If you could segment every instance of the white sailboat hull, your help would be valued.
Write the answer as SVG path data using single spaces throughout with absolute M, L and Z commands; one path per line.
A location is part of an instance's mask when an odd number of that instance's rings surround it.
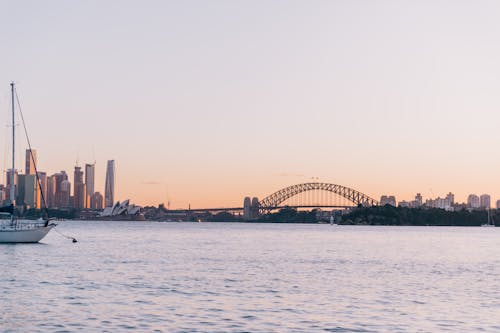
M 31 220 L 19 220 L 15 218 L 15 207 L 16 203 L 15 198 L 15 140 L 15 102 L 16 98 L 15 87 L 15 83 L 11 81 L 12 117 L 12 165 L 10 177 L 10 205 L 5 207 L 1 211 L 11 213 L 11 220 L 0 220 L 0 243 L 35 243 L 43 239 L 52 228 L 57 225 L 54 223 L 49 223 L 49 220 L 45 220 L 41 218 L 35 221 Z M 36 185 L 41 186 L 36 167 L 35 158 L 34 158 L 23 117 L 21 117 L 26 134 L 27 141 L 29 149 L 27 151 L 31 157 L 37 181 Z M 19 108 L 19 100 L 17 100 Z
M 38 242 L 45 237 L 50 230 L 56 225 L 50 223 L 48 226 L 44 226 L 29 228 L 10 228 L 0 229 L 0 243 L 34 243 Z

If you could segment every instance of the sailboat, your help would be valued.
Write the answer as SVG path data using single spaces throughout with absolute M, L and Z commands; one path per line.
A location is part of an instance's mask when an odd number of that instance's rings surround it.
M 487 223 L 481 225 L 481 227 L 495 227 L 495 224 L 493 220 L 493 217 L 491 215 L 490 210 L 488 207 L 487 212 L 488 213 L 487 216 L 488 216 Z
M 10 219 L 6 220 L 0 220 L 0 243 L 37 243 L 47 235 L 50 230 L 56 226 L 48 217 L 35 220 L 27 220 L 17 219 L 15 215 L 16 210 L 14 177 L 15 163 L 15 86 L 13 82 L 11 83 L 12 107 L 12 168 L 10 174 L 10 205 L 0 208 L 0 212 L 6 213 L 10 213 Z M 35 163 L 35 173 L 38 186 L 41 188 Z

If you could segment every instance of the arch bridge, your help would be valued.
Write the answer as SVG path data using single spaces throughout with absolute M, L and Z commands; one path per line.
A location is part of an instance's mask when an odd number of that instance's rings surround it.
M 351 204 L 350 206 L 344 205 L 313 204 L 298 203 L 297 205 L 289 205 L 297 208 L 304 207 L 349 207 L 361 205 L 366 206 L 374 206 L 380 204 L 376 200 L 363 193 L 351 188 L 336 184 L 316 182 L 312 182 L 310 183 L 305 183 L 289 186 L 273 193 L 262 200 L 258 202 L 258 209 L 260 213 L 267 213 L 275 209 L 281 208 L 284 202 L 294 197 L 306 192 L 319 191 L 325 191 L 337 195 L 346 199 Z

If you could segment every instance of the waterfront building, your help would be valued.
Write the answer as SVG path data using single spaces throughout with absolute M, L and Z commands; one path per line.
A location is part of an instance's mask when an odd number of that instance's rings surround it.
M 35 175 L 36 173 L 35 167 L 37 160 L 37 154 L 36 150 L 32 149 L 33 150 L 27 149 L 26 148 L 25 168 L 25 174 L 28 175 Z
M 115 164 L 114 160 L 108 160 L 107 163 L 106 175 L 105 184 L 105 207 L 111 207 L 114 205 L 115 183 Z
M 478 196 L 474 194 L 471 194 L 468 196 L 467 203 L 468 208 L 477 209 L 480 207 L 480 200 Z
M 380 205 L 382 206 L 386 205 L 390 205 L 396 207 L 396 200 L 395 196 L 392 196 L 382 195 L 380 199 Z
M 53 175 L 55 178 L 55 198 L 53 207 L 61 208 L 64 207 L 64 208 L 69 207 L 69 197 L 70 193 L 65 193 L 71 189 L 71 184 L 68 180 L 68 176 L 65 171 L 62 171 Z M 63 187 L 63 182 L 67 181 Z
M 449 192 L 446 197 L 445 199 L 447 200 L 447 205 L 452 206 L 454 205 L 454 194 L 450 192 Z
M 500 209 L 500 200 L 497 200 L 496 203 L 496 209 Z
M 16 178 L 18 179 L 16 199 L 16 204 L 20 206 L 23 205 L 29 208 L 38 208 L 39 204 L 37 201 L 36 189 L 37 191 L 36 176 L 34 175 L 29 175 L 21 174 Z
M 421 194 L 419 193 L 417 193 L 415 197 L 415 200 L 409 201 L 400 201 L 398 204 L 399 207 L 418 208 L 422 207 L 423 203 L 423 199 Z M 385 199 L 386 201 L 388 200 L 392 201 L 391 196 L 387 197 L 383 200 L 384 196 L 382 196 L 381 199 L 381 204 Z M 395 199 L 394 197 L 394 201 L 395 203 Z
M 9 201 L 10 203 L 10 195 L 12 186 L 15 186 L 14 187 L 15 197 L 17 197 L 17 187 L 18 177 L 18 173 L 17 169 L 12 172 L 12 169 L 9 169 L 6 174 L 7 179 L 6 180 L 6 184 L 7 198 Z M 14 173 L 14 184 L 12 185 L 12 173 Z
M 412 206 L 412 202 L 404 201 L 405 200 L 401 201 L 398 204 L 399 207 L 410 208 Z
M 439 198 L 433 199 L 427 199 L 425 203 L 425 206 L 431 208 L 436 208 L 443 209 L 449 211 L 453 211 L 454 209 L 454 194 L 450 192 L 449 192 L 445 198 L 437 197 Z
M 74 199 L 73 207 L 78 209 L 82 209 L 85 208 L 85 185 L 83 181 L 83 171 L 81 171 L 81 167 L 77 166 L 75 166 L 74 173 L 74 188 L 73 201 Z
M 0 203 L 2 203 L 2 205 L 6 205 L 7 204 L 6 201 L 7 196 L 5 195 L 7 194 L 6 187 L 4 185 L 0 184 Z
M 95 191 L 95 163 L 93 164 L 86 164 L 85 167 L 85 185 L 86 189 L 85 198 L 85 208 L 91 208 L 91 198 Z
M 415 208 L 421 207 L 423 203 L 423 198 L 421 194 L 422 193 L 417 193 L 415 197 L 415 202 L 414 200 L 415 206 Z
M 50 176 L 47 179 L 47 190 L 46 195 L 47 205 L 49 208 L 56 207 L 56 186 L 57 178 L 55 174 Z
M 71 190 L 71 183 L 66 179 L 65 179 L 60 182 L 60 188 L 58 192 L 58 196 L 59 198 L 57 207 L 62 208 L 67 208 L 71 206 L 70 194 Z
M 94 192 L 90 199 L 90 208 L 93 209 L 103 209 L 103 196 L 98 192 Z
M 36 179 L 36 175 L 32 174 L 27 174 L 25 175 L 24 176 L 24 205 L 28 208 L 38 208 L 40 207 L 39 200 L 38 202 L 39 197 L 37 194 L 37 190 L 38 188 Z
M 17 177 L 16 193 L 15 195 L 16 205 L 21 206 L 25 204 L 24 198 L 25 196 L 25 175 L 20 173 Z
M 44 172 L 40 171 L 39 173 L 38 171 L 38 179 L 40 183 L 40 188 L 37 183 L 37 200 L 39 203 L 38 207 L 42 207 L 42 204 L 41 193 L 43 193 L 43 197 L 45 200 L 45 204 L 47 204 L 47 176 L 46 172 Z
M 480 197 L 480 208 L 483 209 L 489 209 L 491 206 L 491 198 L 489 194 L 482 194 Z

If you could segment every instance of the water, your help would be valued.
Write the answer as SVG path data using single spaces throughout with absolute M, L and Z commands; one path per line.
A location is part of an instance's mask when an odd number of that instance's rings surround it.
M 500 332 L 500 228 L 390 227 L 266 224 L 104 222 L 64 222 L 57 229 L 80 239 L 75 245 L 52 231 L 44 240 L 44 244 L 26 245 L 0 245 L 0 332 L 321 332 Z

